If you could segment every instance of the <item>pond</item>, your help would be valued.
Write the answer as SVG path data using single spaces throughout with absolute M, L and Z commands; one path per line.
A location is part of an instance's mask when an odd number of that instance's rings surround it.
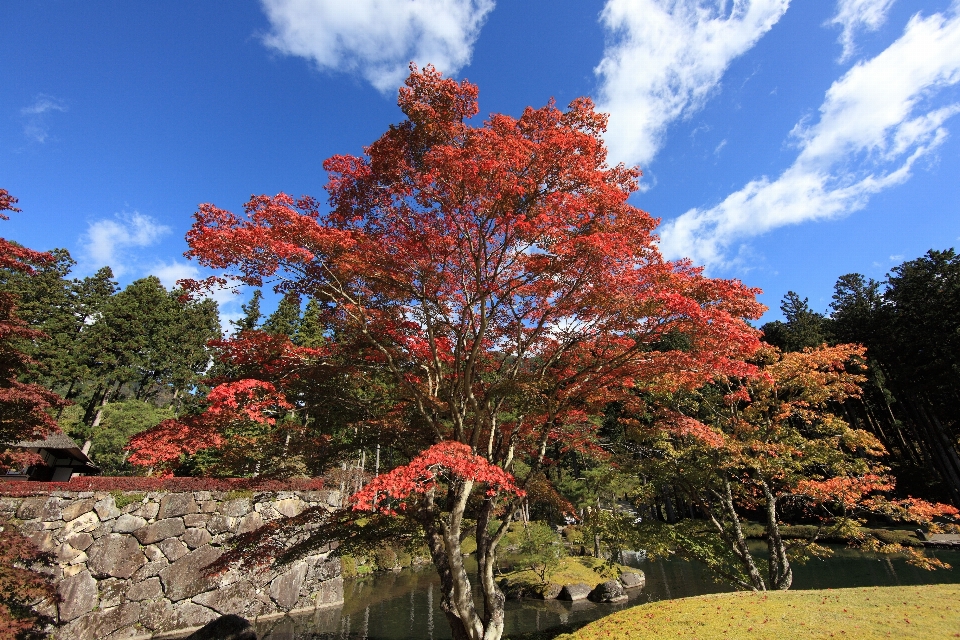
M 312 613 L 260 623 L 257 630 L 262 640 L 328 640 L 339 639 L 394 640 L 420 639 L 443 640 L 451 638 L 449 627 L 439 605 L 439 581 L 432 567 L 427 566 L 377 574 L 360 579 L 346 580 L 344 586 L 345 601 L 342 606 L 318 610 Z M 729 587 L 717 583 L 696 563 L 675 559 L 653 561 L 628 555 L 628 564 L 642 569 L 646 575 L 646 586 L 641 590 L 631 590 L 629 601 L 619 604 L 596 604 L 586 601 L 574 602 L 527 600 L 507 601 L 505 616 L 505 637 L 550 637 L 552 632 L 572 629 L 624 608 L 652 601 L 728 591 Z M 794 589 L 814 589 L 942 583 L 960 583 L 960 551 L 934 550 L 930 554 L 952 565 L 954 569 L 929 572 L 909 565 L 901 558 L 860 553 L 844 547 L 835 547 L 833 557 L 813 560 L 795 567 Z

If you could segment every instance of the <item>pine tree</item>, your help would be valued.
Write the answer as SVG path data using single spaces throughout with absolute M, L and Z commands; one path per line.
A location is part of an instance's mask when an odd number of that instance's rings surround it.
M 258 327 L 262 315 L 260 309 L 260 304 L 263 295 L 260 289 L 255 290 L 251 299 L 248 303 L 241 306 L 244 316 L 238 320 L 229 322 L 236 328 L 236 333 L 252 330 Z
M 294 297 L 289 297 L 285 296 L 281 300 L 275 312 L 269 316 L 262 326 L 263 330 L 271 334 L 280 334 L 292 337 L 295 333 L 299 325 L 301 312 L 299 299 Z

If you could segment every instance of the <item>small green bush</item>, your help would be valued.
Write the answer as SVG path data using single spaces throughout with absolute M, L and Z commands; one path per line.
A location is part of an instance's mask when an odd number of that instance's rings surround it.
M 355 577 L 358 575 L 356 560 L 352 556 L 344 555 L 340 557 L 341 565 L 341 576 L 346 578 Z
M 396 568 L 398 564 L 398 557 L 396 552 L 389 546 L 383 546 L 378 548 L 374 551 L 373 556 L 376 565 L 379 570 L 391 570 Z
M 563 529 L 563 534 L 565 541 L 569 544 L 575 545 L 584 544 L 585 540 L 584 534 L 581 528 L 576 525 L 569 525 Z
M 463 539 L 461 543 L 461 552 L 465 555 L 475 553 L 477 549 L 477 545 L 476 541 L 475 536 L 470 535 Z
M 130 504 L 142 501 L 145 495 L 144 493 L 138 493 L 126 494 L 120 490 L 114 490 L 110 492 L 118 509 L 122 509 Z
M 903 530 L 875 529 L 870 529 L 865 531 L 885 544 L 899 544 L 905 546 L 923 546 L 923 544 L 916 536 L 914 532 Z

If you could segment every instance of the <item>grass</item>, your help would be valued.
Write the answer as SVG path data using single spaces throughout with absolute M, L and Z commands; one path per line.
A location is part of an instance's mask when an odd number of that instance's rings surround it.
M 908 639 L 960 638 L 960 585 L 924 585 L 904 587 L 874 587 L 828 590 L 720 594 L 657 602 L 626 609 L 585 626 L 574 633 L 557 636 L 555 640 L 594 640 L 624 638 L 635 640 L 670 638 L 709 640 L 729 639 L 774 640 L 843 638 L 859 640 L 889 638 Z

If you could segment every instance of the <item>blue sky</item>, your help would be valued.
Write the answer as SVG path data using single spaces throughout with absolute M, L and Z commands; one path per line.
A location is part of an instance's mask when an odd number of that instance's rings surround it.
M 778 302 L 788 289 L 809 297 L 813 308 L 825 311 L 837 276 L 855 271 L 880 279 L 896 263 L 960 243 L 960 0 L 838 0 L 832 3 L 779 0 L 550 0 L 271 0 L 219 3 L 42 1 L 0 4 L 0 185 L 19 198 L 22 212 L 3 224 L 1 234 L 38 250 L 65 246 L 79 262 L 77 276 L 109 263 L 123 283 L 154 273 L 168 284 L 197 272 L 182 256 L 192 213 L 202 201 L 237 210 L 252 193 L 324 194 L 323 159 L 337 153 L 358 153 L 400 117 L 395 92 L 411 59 L 479 84 L 481 113 L 520 113 L 525 106 L 589 95 L 611 114 L 608 142 L 613 160 L 639 165 L 646 175 L 633 203 L 661 219 L 662 250 L 670 258 L 689 256 L 717 277 L 734 277 L 763 289 L 769 319 L 779 317 Z M 224 315 L 236 316 L 242 298 L 222 298 Z

